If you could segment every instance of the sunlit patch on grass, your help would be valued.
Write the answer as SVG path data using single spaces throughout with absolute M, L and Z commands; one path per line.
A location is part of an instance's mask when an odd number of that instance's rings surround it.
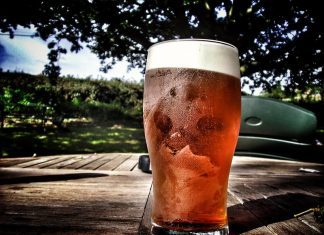
M 134 132 L 140 130 L 136 128 L 122 128 L 127 131 L 131 131 Z
M 90 142 L 92 145 L 105 144 L 108 142 L 105 140 L 94 140 Z
M 85 133 L 80 133 L 79 136 L 82 137 L 88 137 L 93 136 L 94 133 L 87 132 Z
M 12 138 L 20 138 L 25 136 L 22 134 L 16 134 L 12 136 L 14 137 Z
M 119 136 L 121 134 L 117 132 L 113 132 L 111 133 L 107 133 L 108 136 Z
M 2 152 L 2 156 L 5 157 L 9 156 L 10 155 L 6 152 Z
M 38 139 L 42 140 L 47 138 L 47 136 L 45 135 L 40 135 L 42 136 L 37 136 Z
M 75 123 L 79 123 L 88 124 L 92 122 L 92 119 L 90 118 L 66 118 L 65 120 L 64 118 L 64 123 L 66 124 Z
M 121 141 L 114 139 L 107 139 L 104 144 L 108 144 L 112 145 L 121 144 Z M 122 144 L 124 144 L 123 142 Z
M 139 141 L 137 140 L 126 140 L 125 143 L 133 145 L 138 144 L 139 144 Z

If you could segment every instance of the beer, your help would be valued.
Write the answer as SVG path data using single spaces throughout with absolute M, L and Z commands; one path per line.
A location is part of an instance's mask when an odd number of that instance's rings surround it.
M 236 72 L 237 66 L 227 73 L 215 63 L 212 67 L 197 65 L 196 60 L 193 64 L 178 62 L 166 64 L 159 66 L 159 63 L 165 63 L 160 60 L 156 65 L 148 62 L 145 78 L 144 93 L 144 120 L 145 136 L 152 166 L 153 178 L 153 192 L 152 219 L 154 226 L 160 227 L 173 231 L 191 231 L 202 232 L 227 230 L 227 211 L 226 207 L 228 178 L 232 159 L 238 136 L 240 120 L 240 81 Z M 216 42 L 187 40 L 168 42 L 171 43 L 187 43 L 188 51 L 193 50 L 189 42 L 207 44 L 212 47 Z M 205 49 L 204 53 L 207 59 L 210 51 Z M 197 52 L 193 52 L 193 56 L 197 56 Z M 180 53 L 175 56 L 184 57 Z M 221 47 L 230 47 L 222 44 Z M 175 51 L 170 49 L 169 54 Z

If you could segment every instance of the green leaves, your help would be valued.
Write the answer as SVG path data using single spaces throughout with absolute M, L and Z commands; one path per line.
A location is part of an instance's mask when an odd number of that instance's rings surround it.
M 73 52 L 77 52 L 82 49 L 81 43 L 85 43 L 102 61 L 102 71 L 108 71 L 114 63 L 125 58 L 129 61 L 133 67 L 145 68 L 147 49 L 155 42 L 177 38 L 208 38 L 226 41 L 235 45 L 239 48 L 243 82 L 252 81 L 251 85 L 269 91 L 278 84 L 278 79 L 285 80 L 280 84 L 292 94 L 296 89 L 305 91 L 311 86 L 316 85 L 322 89 L 321 93 L 324 101 L 323 66 L 324 62 L 323 41 L 323 16 L 319 1 L 287 0 L 278 1 L 256 0 L 231 1 L 196 0 L 192 1 L 182 0 L 159 0 L 155 1 L 143 0 L 131 0 L 127 1 L 113 0 L 109 1 L 97 0 L 76 0 L 66 1 L 62 0 L 32 1 L 26 3 L 16 0 L 11 0 L 7 5 L 0 9 L 0 29 L 13 35 L 15 28 L 19 25 L 27 27 L 32 24 L 36 27 L 39 36 L 45 40 L 51 38 L 48 47 L 50 51 L 48 56 L 50 62 L 45 68 L 44 73 L 54 78 L 58 76 L 60 71 L 57 62 L 61 53 L 66 53 L 68 49 Z M 63 38 L 71 42 L 71 48 L 60 48 L 59 43 Z

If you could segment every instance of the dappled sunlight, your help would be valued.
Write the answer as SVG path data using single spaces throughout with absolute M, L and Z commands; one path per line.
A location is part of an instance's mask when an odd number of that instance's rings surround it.
M 5 151 L 3 151 L 2 154 L 3 157 L 8 157 L 9 155 L 9 153 Z
M 41 135 L 43 136 L 39 136 L 35 137 L 41 140 L 46 139 L 48 137 L 45 135 Z
M 121 134 L 117 132 L 113 132 L 111 133 L 107 133 L 108 136 L 119 136 Z
M 93 133 L 89 132 L 85 133 L 80 134 L 80 137 L 88 137 L 93 136 Z
M 125 143 L 135 145 L 135 144 L 139 144 L 139 141 L 135 140 L 129 140 L 125 141 Z
M 92 145 L 105 144 L 110 142 L 111 141 L 103 140 L 94 140 L 90 142 Z
M 14 133 L 13 138 L 19 138 L 24 136 L 24 134 L 20 133 L 16 134 L 15 135 Z
M 67 126 L 65 130 L 57 129 L 49 129 L 44 132 L 40 129 L 6 129 L 6 131 L 0 133 L 0 140 L 3 144 L 1 149 L 0 156 L 33 156 L 35 153 L 38 156 L 60 154 L 87 153 L 114 152 L 147 152 L 146 148 L 144 134 L 144 130 L 140 128 L 129 127 L 125 125 L 113 125 L 101 125 L 90 124 L 78 126 L 76 125 Z

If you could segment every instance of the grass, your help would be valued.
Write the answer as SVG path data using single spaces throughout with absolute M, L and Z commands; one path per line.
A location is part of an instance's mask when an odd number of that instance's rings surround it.
M 61 129 L 48 126 L 45 132 L 39 125 L 35 127 L 27 122 L 21 124 L 18 122 L 6 128 L 0 129 L 0 157 L 13 157 L 32 156 L 35 154 L 41 156 L 63 154 L 93 153 L 122 152 L 131 152 L 140 153 L 147 152 L 142 124 L 139 122 L 129 120 L 119 121 L 113 120 L 102 122 L 96 122 L 83 119 L 68 119 L 65 123 L 65 128 Z M 315 138 L 324 144 L 324 128 L 318 128 Z
M 128 121 L 113 122 L 113 121 L 99 123 L 89 122 L 76 122 L 74 121 L 65 123 L 66 128 L 62 129 L 51 127 L 46 128 L 46 131 L 39 127 L 12 127 L 0 129 L 0 156 L 7 157 L 30 156 L 36 155 L 40 156 L 62 154 L 91 153 L 114 152 L 146 152 L 146 149 L 143 126 L 139 123 Z

